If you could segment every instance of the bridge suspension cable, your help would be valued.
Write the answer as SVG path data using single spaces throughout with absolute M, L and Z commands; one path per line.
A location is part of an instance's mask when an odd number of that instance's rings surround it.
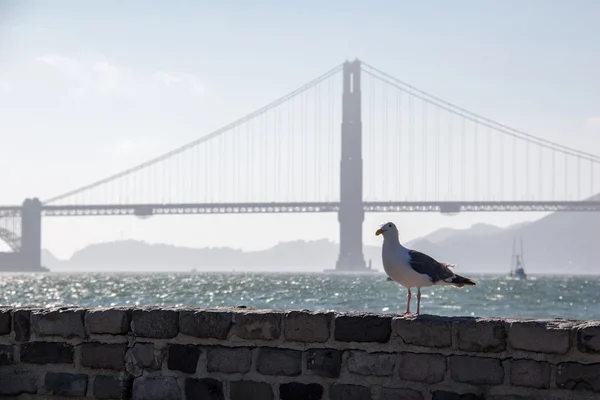
M 579 156 L 589 161 L 600 162 L 600 155 L 596 155 L 562 145 L 558 143 L 529 134 L 465 109 L 452 103 L 446 101 L 419 89 L 384 72 L 368 64 L 363 62 L 364 72 L 397 88 L 447 111 L 490 127 L 490 128 L 504 131 L 506 134 L 529 139 L 534 143 L 543 144 L 547 146 L 572 155 Z
M 121 172 L 70 191 L 63 194 L 52 197 L 43 201 L 43 204 L 52 204 L 68 198 L 72 198 L 77 195 L 127 176 L 156 164 L 172 158 L 201 144 L 205 143 L 237 128 L 266 114 L 273 109 L 284 106 L 291 100 L 330 80 L 342 70 L 342 63 L 325 73 L 286 95 L 259 109 L 211 133 L 150 160 L 140 164 Z M 301 128 L 306 128 L 303 121 L 288 121 L 288 128 L 292 127 L 296 124 L 299 124 Z M 248 151 L 249 153 L 252 145 L 248 144 Z M 127 185 L 123 179 L 122 185 Z M 115 190 L 124 188 L 113 188 Z M 329 111 L 334 111 L 331 107 Z M 280 125 L 279 129 L 284 129 Z M 162 173 L 167 173 L 165 169 Z M 178 160 L 179 164 L 183 161 Z M 319 124 L 315 121 L 315 125 Z
M 563 201 L 583 201 L 596 195 L 598 186 L 596 169 L 600 168 L 600 157 L 528 134 L 464 109 L 418 89 L 367 64 L 363 64 L 363 97 L 370 102 L 363 110 L 365 187 L 364 197 L 366 201 Z

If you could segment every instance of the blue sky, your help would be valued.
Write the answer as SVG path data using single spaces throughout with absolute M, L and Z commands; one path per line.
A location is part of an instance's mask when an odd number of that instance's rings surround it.
M 600 28 L 597 22 L 600 6 L 598 1 L 434 1 L 419 2 L 399 1 L 362 2 L 204 1 L 118 1 L 86 2 L 65 0 L 53 2 L 19 0 L 0 2 L 0 170 L 4 171 L 0 203 L 17 203 L 27 196 L 51 196 L 120 170 L 203 135 L 271 101 L 347 59 L 357 57 L 428 92 L 533 134 L 599 154 L 600 148 Z M 191 245 L 244 243 L 236 247 L 259 248 L 293 238 L 337 238 L 336 217 L 304 216 L 290 216 L 288 220 L 298 226 L 297 231 L 263 235 L 248 241 L 258 220 L 269 231 L 279 220 L 263 217 L 211 217 L 206 219 L 154 220 L 144 227 L 140 222 L 68 220 L 45 221 L 45 245 L 63 256 L 89 242 L 129 237 Z M 467 226 L 478 220 L 504 224 L 535 216 L 516 215 L 443 217 L 431 215 L 401 215 L 387 217 L 412 226 L 407 239 L 446 225 Z M 372 215 L 365 222 L 365 237 L 374 243 L 369 226 L 377 224 L 383 215 Z M 180 236 L 163 234 L 182 223 L 190 230 Z M 234 220 L 239 228 L 235 235 L 227 228 Z M 79 228 L 90 233 L 86 236 L 69 234 Z

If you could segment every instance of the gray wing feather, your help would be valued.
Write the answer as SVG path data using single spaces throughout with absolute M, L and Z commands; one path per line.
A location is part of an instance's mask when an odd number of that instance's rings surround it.
M 409 263 L 414 270 L 422 274 L 425 274 L 431 277 L 433 282 L 447 279 L 455 275 L 453 271 L 450 269 L 449 264 L 441 263 L 426 254 L 411 249 L 409 252 L 410 259 Z

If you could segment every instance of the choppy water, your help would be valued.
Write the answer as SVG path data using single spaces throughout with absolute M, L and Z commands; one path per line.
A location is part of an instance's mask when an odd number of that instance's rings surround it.
M 271 309 L 300 309 L 396 313 L 405 311 L 406 291 L 393 282 L 386 281 L 385 275 L 362 275 L 261 273 L 120 273 L 59 274 L 0 274 L 0 305 L 26 306 L 125 306 L 142 305 L 215 307 L 243 305 Z M 438 287 L 422 289 L 422 312 L 441 315 L 491 316 L 499 317 L 600 319 L 600 277 L 580 276 L 538 276 L 526 281 L 510 280 L 503 276 L 483 275 L 470 275 L 479 285 L 468 288 Z M 413 296 L 412 312 L 416 311 L 416 296 Z

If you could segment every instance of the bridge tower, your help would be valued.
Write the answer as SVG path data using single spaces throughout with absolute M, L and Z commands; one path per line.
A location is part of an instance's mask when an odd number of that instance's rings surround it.
M 23 203 L 21 217 L 21 235 L 22 241 L 20 254 L 21 252 L 22 267 L 36 270 L 41 268 L 41 244 L 42 234 L 41 230 L 42 212 L 42 206 L 41 201 L 37 198 L 32 199 L 26 199 Z
M 364 220 L 363 199 L 362 121 L 361 116 L 361 64 L 359 60 L 343 63 L 343 88 L 342 111 L 341 140 L 340 189 L 340 208 L 338 214 L 338 218 L 340 229 L 340 250 L 338 260 L 336 264 L 336 271 L 367 271 L 363 253 L 362 226 Z

